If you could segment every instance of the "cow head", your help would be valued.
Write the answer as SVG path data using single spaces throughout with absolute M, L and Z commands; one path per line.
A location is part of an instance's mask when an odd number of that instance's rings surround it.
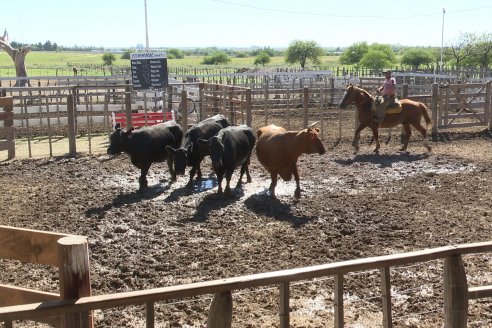
M 216 136 L 213 137 L 207 140 L 203 139 L 198 139 L 198 145 L 208 150 L 212 162 L 212 166 L 215 168 L 221 167 L 222 165 L 222 158 L 224 150 L 224 146 L 222 142 L 222 139 Z
M 111 134 L 110 139 L 110 144 L 107 150 L 107 154 L 111 155 L 115 155 L 119 154 L 123 151 L 124 151 L 128 138 L 132 135 L 134 129 L 133 127 L 126 131 L 126 132 L 121 129 L 119 124 L 118 123 L 115 127 L 115 131 Z
M 191 156 L 193 149 L 193 145 L 191 142 L 189 146 L 187 149 L 183 148 L 180 148 L 176 149 L 170 146 L 166 146 L 166 150 L 171 157 L 173 158 L 174 166 L 174 167 L 176 174 L 181 175 L 185 174 L 185 170 L 187 166 L 191 164 L 190 161 Z
M 326 150 L 318 135 L 320 131 L 318 128 L 310 127 L 301 131 L 299 134 L 303 140 L 304 145 L 306 149 L 305 148 L 306 153 L 310 154 L 315 153 L 323 154 L 327 151 Z

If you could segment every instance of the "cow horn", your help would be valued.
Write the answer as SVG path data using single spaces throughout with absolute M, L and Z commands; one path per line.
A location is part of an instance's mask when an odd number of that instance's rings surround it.
M 312 128 L 320 122 L 321 121 L 317 121 L 313 123 L 309 125 L 308 124 L 308 128 Z

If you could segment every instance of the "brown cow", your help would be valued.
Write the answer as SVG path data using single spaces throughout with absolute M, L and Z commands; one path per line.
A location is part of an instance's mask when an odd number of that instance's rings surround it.
M 313 127 L 315 123 L 306 129 L 299 131 L 288 131 L 281 127 L 275 125 L 271 125 L 260 128 L 257 132 L 258 139 L 257 140 L 256 150 L 257 156 L 262 165 L 270 172 L 272 180 L 269 189 L 271 196 L 275 198 L 275 188 L 277 183 L 278 175 L 285 181 L 290 181 L 293 174 L 296 182 L 295 198 L 300 198 L 300 186 L 298 170 L 296 166 L 298 157 L 302 154 L 311 154 L 315 153 L 324 154 L 326 150 L 318 136 L 319 129 Z

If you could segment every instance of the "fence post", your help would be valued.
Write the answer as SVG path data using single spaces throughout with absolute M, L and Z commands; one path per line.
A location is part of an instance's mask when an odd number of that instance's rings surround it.
M 0 148 L 3 150 L 8 149 L 8 160 L 15 158 L 15 144 L 14 140 L 15 134 L 14 135 L 13 112 L 13 97 L 1 96 L 0 103 L 0 107 L 3 107 L 4 111 L 3 117 L 4 127 L 6 142 L 0 142 Z M 1 89 L 0 94 L 5 94 Z
M 303 129 L 307 128 L 308 124 L 308 118 L 309 100 L 309 89 L 308 87 L 304 87 L 303 90 Z
M 489 121 L 488 122 L 488 127 L 489 131 L 492 131 L 492 81 L 488 81 L 486 85 L 486 89 L 485 106 L 485 112 L 487 113 Z
M 132 120 L 131 113 L 132 115 L 131 104 L 131 85 L 129 84 L 129 80 L 126 80 L 125 83 L 127 85 L 125 88 L 125 108 L 126 120 L 126 124 L 127 130 L 131 129 L 132 125 Z
M 381 279 L 382 298 L 383 326 L 385 328 L 389 328 L 393 327 L 392 324 L 391 296 L 390 272 L 390 267 L 385 267 L 380 269 Z
M 186 90 L 182 90 L 181 95 L 181 110 L 182 120 L 181 125 L 184 133 L 186 133 L 188 128 L 188 109 L 187 92 Z
M 67 96 L 67 120 L 68 128 L 69 150 L 69 155 L 71 156 L 75 156 L 76 154 L 76 141 L 75 134 L 76 136 L 75 129 L 76 129 L 75 124 L 75 113 L 74 98 L 74 94 L 72 93 Z
M 402 98 L 408 98 L 408 84 L 403 84 L 402 89 Z
M 344 312 L 343 301 L 344 279 L 343 274 L 339 274 L 334 276 L 334 328 L 344 328 Z
M 246 91 L 245 95 L 246 101 L 246 122 L 247 126 L 251 127 L 252 125 L 252 102 L 251 98 L 252 98 L 251 88 L 247 88 Z
M 289 327 L 290 317 L 290 307 L 289 303 L 290 295 L 289 282 L 285 282 L 287 283 L 282 283 L 279 285 L 280 297 L 279 303 L 280 303 L 279 313 L 280 321 L 280 328 L 287 328 Z
M 58 247 L 59 272 L 60 286 L 60 296 L 62 300 L 75 300 L 81 297 L 91 296 L 89 261 L 88 243 L 86 238 L 79 236 L 70 236 L 61 238 L 57 241 Z M 83 313 L 69 313 L 62 316 L 62 327 L 93 327 L 92 315 L 88 312 Z
M 453 255 L 445 259 L 444 264 L 443 282 L 444 290 L 444 328 L 460 328 L 467 327 L 468 301 L 468 286 L 463 262 L 460 255 Z
M 207 321 L 207 328 L 230 328 L 232 324 L 232 309 L 233 311 L 232 302 L 232 295 L 230 291 L 222 293 L 217 293 L 215 294 L 209 311 L 209 315 Z
M 200 106 L 198 112 L 198 121 L 202 121 L 204 116 L 204 107 L 205 109 L 204 102 L 204 83 L 200 83 L 199 86 L 199 100 Z
M 435 140 L 437 138 L 438 128 L 437 129 L 438 121 L 438 114 L 439 92 L 439 88 L 437 83 L 433 83 L 432 86 L 432 119 L 433 123 L 432 130 L 432 138 Z

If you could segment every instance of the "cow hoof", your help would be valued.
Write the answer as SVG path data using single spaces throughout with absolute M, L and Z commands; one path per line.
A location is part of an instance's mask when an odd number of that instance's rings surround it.
M 296 190 L 294 195 L 296 199 L 299 199 L 301 197 L 301 193 L 300 190 Z

